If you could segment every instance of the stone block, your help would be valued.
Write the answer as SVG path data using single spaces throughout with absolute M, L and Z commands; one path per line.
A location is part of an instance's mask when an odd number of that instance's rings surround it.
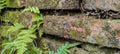
M 84 0 L 84 8 L 90 10 L 107 10 L 120 11 L 120 0 Z
M 69 39 L 78 40 L 76 41 L 81 41 L 94 44 L 97 44 L 103 47 L 105 46 L 108 47 L 116 48 L 120 48 L 120 43 L 119 45 L 120 39 L 120 33 L 119 35 L 120 31 L 120 23 L 118 22 L 112 22 L 112 20 L 106 20 L 98 19 L 94 19 L 96 18 L 92 16 L 86 17 L 83 15 L 80 15 L 76 16 L 46 16 L 44 20 L 43 29 L 44 27 L 44 32 L 47 34 L 55 35 L 56 36 L 65 38 Z

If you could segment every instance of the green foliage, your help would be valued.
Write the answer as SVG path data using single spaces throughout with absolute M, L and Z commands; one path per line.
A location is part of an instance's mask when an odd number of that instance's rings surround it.
M 32 42 L 35 37 L 36 39 L 36 36 L 34 32 L 35 31 L 35 27 L 34 26 L 28 29 L 19 29 L 23 27 L 24 26 L 17 23 L 13 26 L 15 27 L 11 26 L 9 31 L 11 32 L 15 31 L 13 32 L 17 31 L 21 31 L 17 34 L 19 35 L 15 35 L 17 36 L 16 39 L 15 39 L 11 42 L 9 42 L 2 44 L 4 47 L 4 48 L 1 53 L 2 54 L 4 54 L 6 50 L 10 50 L 9 52 L 12 53 L 16 51 L 17 51 L 17 54 L 23 54 L 27 49 L 28 51 L 27 46 L 29 45 L 26 45 Z M 16 30 L 11 30 L 14 28 Z M 19 27 L 20 26 L 22 27 Z M 12 49 L 13 50 L 11 50 L 11 49 Z
M 15 23 L 14 25 L 10 27 L 8 31 L 10 32 L 14 32 L 19 30 L 25 27 L 23 26 L 25 25 L 23 25 L 19 23 Z
M 39 25 L 38 26 L 42 24 L 43 20 L 43 16 L 40 12 L 38 7 L 32 7 L 24 9 L 21 13 L 23 13 L 29 11 L 35 13 L 36 15 L 32 20 L 32 22 L 40 22 L 38 23 Z
M 42 27 L 43 19 L 43 15 L 40 13 L 38 8 L 36 7 L 30 7 L 32 8 L 27 8 L 21 12 L 23 13 L 27 11 L 29 11 L 34 13 L 37 15 L 32 19 L 32 23 L 36 22 L 35 23 L 37 24 L 35 24 L 30 27 L 26 28 L 23 24 L 19 23 L 16 23 L 9 28 L 8 31 L 8 40 L 10 41 L 3 43 L 2 44 L 3 50 L 2 48 L 1 54 L 42 54 L 42 53 L 41 49 L 38 48 L 34 46 L 33 41 L 37 36 L 36 35 L 36 29 L 38 31 L 40 38 L 42 36 L 43 32 Z M 49 54 L 68 54 L 69 52 L 68 48 L 69 50 L 70 48 L 80 44 L 80 43 L 69 44 L 67 43 L 63 45 L 56 51 L 58 52 L 50 51 Z M 17 31 L 17 34 L 13 35 L 13 33 L 16 33 Z M 1 1 L 0 3 L 1 5 Z
M 120 22 L 120 20 L 118 19 L 116 20 L 112 20 L 112 22 Z
M 42 54 L 42 51 L 36 47 L 34 46 L 32 47 L 30 47 L 32 48 L 24 53 L 26 54 Z
M 41 13 L 40 15 L 37 13 L 40 13 L 38 8 L 36 6 L 35 8 L 34 7 L 30 8 L 25 8 L 27 9 L 23 10 L 22 14 L 23 13 L 26 11 L 32 10 L 30 11 L 36 14 L 36 16 L 33 20 L 32 18 L 32 22 L 37 22 L 37 23 L 28 28 L 24 28 L 26 27 L 24 25 L 20 23 L 16 23 L 8 29 L 8 34 L 9 34 L 13 37 L 17 37 L 13 39 L 14 38 L 10 38 L 14 40 L 4 43 L 2 43 L 3 51 L 2 49 L 1 54 L 6 54 L 7 51 L 9 54 L 14 54 L 15 53 L 19 54 L 23 54 L 27 51 L 29 51 L 28 47 L 29 49 L 30 45 L 31 47 L 30 42 L 31 44 L 36 37 L 36 35 L 35 31 L 41 26 L 43 25 L 41 25 L 43 22 L 43 18 L 41 17 L 43 17 Z M 42 37 L 43 32 L 40 28 L 39 31 L 39 32 L 41 35 Z M 33 51 L 37 50 L 34 46 L 32 49 L 33 50 L 35 50 Z M 17 33 L 15 32 L 19 32 L 15 35 L 11 34 L 13 33 Z M 41 53 L 40 51 L 39 54 Z
M 17 8 L 21 5 L 17 3 L 20 1 L 18 0 L 0 0 L 0 13 L 2 8 L 3 9 L 7 7 L 13 8 Z
M 2 9 L 6 7 L 6 0 L 0 0 L 0 12 L 1 10 Z
M 29 7 L 31 8 L 27 8 L 22 11 L 22 13 L 26 12 L 27 11 L 33 12 L 34 13 L 39 14 L 40 12 L 38 7 Z
M 67 43 L 63 45 L 56 51 L 58 52 L 50 51 L 49 54 L 68 54 L 69 52 L 69 50 L 68 49 L 75 46 L 79 45 L 81 43 L 77 43 L 69 44 Z
M 37 28 L 41 28 L 37 30 L 40 30 L 38 31 L 39 33 L 40 38 L 41 37 L 43 33 L 43 32 L 42 28 L 39 27 L 42 27 L 43 19 L 44 18 L 42 14 L 41 15 L 40 11 L 38 7 L 29 7 L 31 8 L 27 8 L 22 11 L 22 13 L 29 11 L 35 13 L 36 15 L 32 20 L 32 22 L 36 22 L 37 24 L 36 23 Z

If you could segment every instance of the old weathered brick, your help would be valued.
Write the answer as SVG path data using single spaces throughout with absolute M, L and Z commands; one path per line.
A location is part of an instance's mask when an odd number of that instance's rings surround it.
M 85 9 L 92 10 L 107 10 L 120 11 L 120 0 L 84 0 L 84 5 Z
M 35 6 L 39 7 L 41 9 L 78 9 L 79 7 L 79 0 L 26 0 L 26 7 L 30 7 Z
M 86 17 L 83 15 L 80 15 L 76 16 L 46 16 L 44 20 L 44 26 L 43 24 L 44 32 L 47 34 L 55 35 L 61 37 L 65 38 L 72 39 L 76 40 L 90 43 L 95 44 L 99 44 L 97 45 L 111 47 L 120 48 L 120 43 L 119 45 L 120 39 L 120 33 L 119 35 L 120 31 L 120 23 L 118 22 L 112 22 L 112 20 L 105 20 L 95 19 L 95 17 Z

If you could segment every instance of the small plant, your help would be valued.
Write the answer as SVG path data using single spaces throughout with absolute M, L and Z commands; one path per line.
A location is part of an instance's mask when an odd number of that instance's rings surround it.
M 75 46 L 79 45 L 80 43 L 69 44 L 67 43 L 63 45 L 56 51 L 58 52 L 50 51 L 49 54 L 68 54 L 69 52 L 69 50 L 68 49 Z
M 23 54 L 42 54 L 42 50 L 41 50 L 34 46 L 32 46 L 30 50 L 27 51 Z
M 5 8 L 6 6 L 6 0 L 0 0 L 0 11 L 1 13 L 1 9 Z
M 1 52 L 1 54 L 5 54 L 5 52 L 8 52 L 10 54 L 14 54 L 15 53 L 19 54 L 23 54 L 30 49 L 27 49 L 31 46 L 30 43 L 32 43 L 35 38 L 36 38 L 36 34 L 35 31 L 40 27 L 43 22 L 43 17 L 41 13 L 40 15 L 39 9 L 37 7 L 33 7 L 31 8 L 26 8 L 25 10 L 24 9 L 22 13 L 26 12 L 25 11 L 29 11 L 29 10 L 34 13 L 36 14 L 35 18 L 32 19 L 32 22 L 37 22 L 37 23 L 28 28 L 24 28 L 26 27 L 24 25 L 20 23 L 16 23 L 12 26 L 9 28 L 8 33 L 9 34 L 13 37 L 17 37 L 15 38 L 11 41 L 4 43 L 2 43 L 3 49 Z M 39 32 L 42 37 L 43 32 L 40 28 Z M 13 34 L 16 33 L 18 34 Z M 35 47 L 34 48 L 35 50 Z
M 18 35 L 15 35 L 18 36 L 13 41 L 1 44 L 4 46 L 4 49 L 2 50 L 1 54 L 4 54 L 6 50 L 9 50 L 9 53 L 11 54 L 14 53 L 15 51 L 17 51 L 17 54 L 23 54 L 27 49 L 28 46 L 27 44 L 31 43 L 35 37 L 36 38 L 36 36 L 34 32 L 35 31 L 35 27 L 32 27 L 28 29 L 22 29 L 22 26 L 20 24 L 17 23 L 17 26 L 16 25 L 14 25 L 15 30 L 13 29 L 13 26 L 11 26 L 11 28 L 10 28 L 9 32 L 16 32 L 16 31 L 21 31 L 18 33 Z M 20 25 L 21 27 L 19 27 Z M 19 27 L 19 28 L 18 28 Z M 20 28 L 21 28 L 21 29 Z M 14 31 L 13 30 L 14 30 Z
M 43 32 L 42 27 L 41 29 L 42 25 L 43 21 L 43 16 L 40 12 L 40 11 L 38 7 L 29 7 L 31 8 L 27 8 L 22 11 L 21 14 L 28 11 L 35 13 L 36 15 L 32 20 L 32 22 L 36 22 L 36 24 L 39 34 L 39 36 L 42 36 Z M 38 29 L 39 27 L 40 29 Z
M 32 13 L 40 14 L 39 8 L 37 7 L 32 7 L 24 9 L 21 13 L 23 13 L 27 11 L 34 12 Z
M 113 22 L 120 22 L 120 20 L 118 19 L 114 20 L 111 21 Z

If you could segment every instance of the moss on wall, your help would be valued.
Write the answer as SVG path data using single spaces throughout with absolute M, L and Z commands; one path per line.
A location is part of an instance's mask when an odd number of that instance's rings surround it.
M 10 8 L 19 8 L 20 6 L 20 0 L 6 0 L 6 6 Z
M 7 22 L 16 23 L 20 20 L 19 17 L 20 12 L 18 11 L 6 11 L 5 14 L 2 15 L 1 18 L 2 21 Z

